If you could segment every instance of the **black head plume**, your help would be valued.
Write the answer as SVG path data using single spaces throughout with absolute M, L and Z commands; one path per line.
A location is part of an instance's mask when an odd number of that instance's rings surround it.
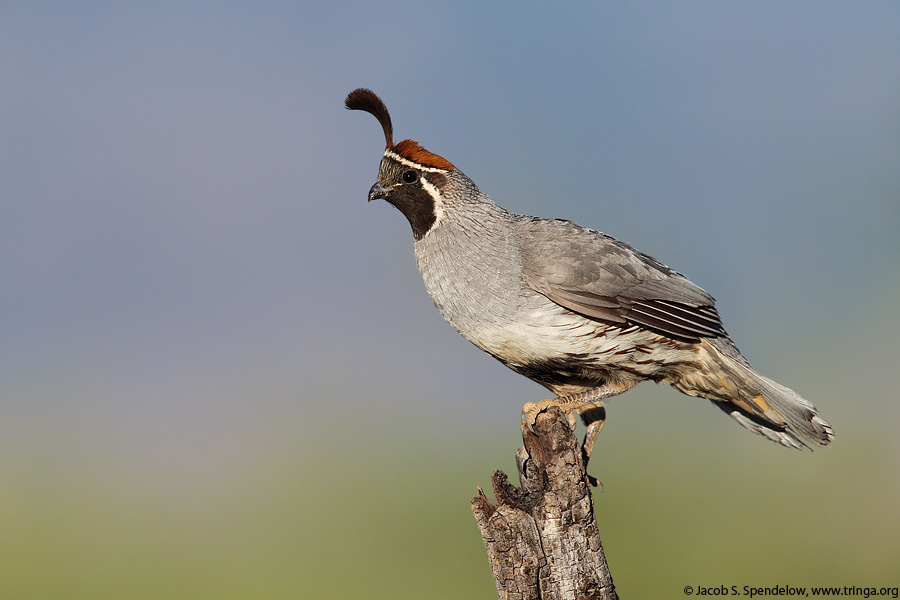
M 349 93 L 345 101 L 345 108 L 352 110 L 362 110 L 370 113 L 376 117 L 380 123 L 384 132 L 386 143 L 386 149 L 393 147 L 393 134 L 391 118 L 387 109 L 384 103 L 375 93 L 368 89 L 364 88 L 359 88 Z

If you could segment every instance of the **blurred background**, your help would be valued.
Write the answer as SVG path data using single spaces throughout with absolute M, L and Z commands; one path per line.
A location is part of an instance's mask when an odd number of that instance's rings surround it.
M 900 445 L 897 383 L 900 358 L 900 6 L 896 2 L 486 3 L 44 3 L 0 2 L 0 598 L 492 598 L 494 586 L 469 502 L 497 468 L 514 474 L 521 405 L 547 393 L 476 350 L 443 322 L 425 293 L 415 267 L 409 225 L 386 202 L 365 203 L 383 148 L 382 132 L 372 116 L 343 110 L 344 95 L 362 85 L 380 93 L 392 112 L 397 140 L 408 136 L 452 161 L 504 207 L 517 212 L 571 219 L 624 240 L 681 271 L 714 295 L 731 335 L 757 369 L 813 400 L 838 433 L 831 449 L 792 452 L 750 434 L 706 403 L 648 383 L 612 402 L 591 470 L 606 486 L 594 495 L 597 518 L 615 583 L 624 598 L 682 597 L 683 586 L 897 586 L 900 561 Z

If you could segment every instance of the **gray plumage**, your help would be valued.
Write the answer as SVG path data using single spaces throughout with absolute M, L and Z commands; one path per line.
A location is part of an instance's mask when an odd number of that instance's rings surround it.
M 808 442 L 826 446 L 834 437 L 830 426 L 818 416 L 815 407 L 795 393 L 755 372 L 725 332 L 712 297 L 679 273 L 609 236 L 568 221 L 516 215 L 498 206 L 450 162 L 408 139 L 393 145 L 389 118 L 382 102 L 368 90 L 357 90 L 348 97 L 347 108 L 364 110 L 378 116 L 384 128 L 387 147 L 369 199 L 384 198 L 402 211 L 412 225 L 417 265 L 429 295 L 444 318 L 467 339 L 514 370 L 549 388 L 563 407 L 583 413 L 597 406 L 603 398 L 626 391 L 643 379 L 669 384 L 686 394 L 707 398 L 746 428 L 786 446 L 800 448 Z

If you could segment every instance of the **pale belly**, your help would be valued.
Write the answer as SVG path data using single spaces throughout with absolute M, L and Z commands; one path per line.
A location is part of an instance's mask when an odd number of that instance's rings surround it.
M 652 332 L 632 326 L 617 327 L 584 317 L 552 304 L 518 313 L 515 322 L 497 323 L 483 323 L 460 332 L 478 347 L 492 355 L 512 369 L 546 386 L 558 394 L 567 394 L 598 386 L 612 380 L 637 382 L 646 379 L 667 383 L 679 378 L 683 370 L 697 367 L 697 344 L 675 341 Z

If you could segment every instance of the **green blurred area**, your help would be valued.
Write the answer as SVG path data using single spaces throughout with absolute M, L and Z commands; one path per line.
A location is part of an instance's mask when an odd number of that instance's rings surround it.
M 5 443 L 0 501 L 0 598 L 490 598 L 495 595 L 486 557 L 469 505 L 478 484 L 490 490 L 489 474 L 496 467 L 514 475 L 514 452 L 519 442 L 515 412 L 495 434 L 460 423 L 415 423 L 388 406 L 383 413 L 374 409 L 344 430 L 339 413 L 319 412 L 315 420 L 324 426 L 296 436 L 277 431 L 209 478 L 167 475 L 165 468 L 118 460 L 100 445 L 84 441 L 69 455 L 35 452 L 40 440 Z M 833 585 L 896 586 L 900 552 L 898 449 L 877 431 L 838 419 L 836 447 L 810 453 L 790 451 L 752 436 L 704 403 L 655 386 L 643 386 L 626 401 L 613 403 L 592 469 L 606 489 L 594 495 L 597 518 L 614 580 L 624 598 L 677 597 L 685 585 Z
M 357 457 L 333 439 L 321 438 L 275 455 L 261 455 L 216 482 L 174 482 L 110 465 L 110 456 L 90 455 L 57 457 L 56 464 L 18 462 L 16 473 L 3 473 L 4 488 L 0 493 L 0 539 L 0 598 L 237 598 L 456 597 L 489 591 L 491 583 L 467 502 L 475 487 L 466 481 L 461 465 L 423 453 L 423 439 Z

